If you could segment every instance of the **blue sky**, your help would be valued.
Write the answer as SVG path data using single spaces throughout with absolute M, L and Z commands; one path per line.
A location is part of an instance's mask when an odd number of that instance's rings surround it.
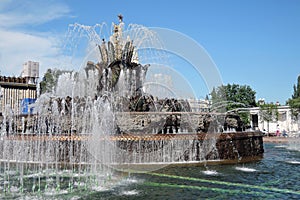
M 126 24 L 132 23 L 139 24 L 149 27 L 159 27 L 171 29 L 182 33 L 190 37 L 201 45 L 209 54 L 219 70 L 224 84 L 231 83 L 250 85 L 257 93 L 257 98 L 265 98 L 269 103 L 278 101 L 283 104 L 292 95 L 293 87 L 300 72 L 300 0 L 251 0 L 247 1 L 233 0 L 223 1 L 219 0 L 169 1 L 160 1 L 156 0 L 146 1 L 129 0 L 125 1 L 117 0 L 111 1 L 51 0 L 47 1 L 37 0 L 1 0 L 0 5 L 0 69 L 2 75 L 19 75 L 21 71 L 23 62 L 27 60 L 35 60 L 41 62 L 41 74 L 49 67 L 58 67 L 66 57 L 62 51 L 63 41 L 69 24 L 77 23 L 89 25 L 105 22 L 109 25 L 113 22 L 117 22 L 116 15 L 122 13 Z

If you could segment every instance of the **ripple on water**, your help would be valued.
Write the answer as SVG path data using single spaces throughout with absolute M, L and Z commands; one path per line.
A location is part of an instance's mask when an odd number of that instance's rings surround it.
M 235 167 L 236 170 L 247 172 L 256 172 L 257 170 L 252 168 L 242 167 Z
M 57 195 L 68 194 L 68 191 L 66 190 L 61 190 L 57 191 L 56 189 L 52 188 L 44 192 L 44 195 L 47 196 L 53 196 Z
M 125 185 L 134 184 L 141 183 L 144 181 L 140 179 L 136 179 L 135 177 L 128 177 L 124 179 L 119 182 L 119 185 Z
M 132 196 L 133 195 L 137 195 L 140 193 L 136 190 L 131 190 L 129 191 L 125 191 L 121 192 L 121 195 Z
M 108 191 L 109 189 L 109 188 L 101 186 L 95 186 L 91 188 L 93 190 L 99 192 Z
M 300 151 L 300 148 L 299 147 L 300 145 L 298 145 L 296 146 L 289 146 L 288 145 L 287 150 L 297 151 Z
M 127 180 L 126 178 L 124 182 L 127 183 L 138 183 L 138 180 L 133 178 L 127 178 Z
M 298 165 L 300 164 L 300 161 L 290 160 L 291 161 L 286 161 L 286 163 Z
M 213 170 L 206 170 L 201 172 L 206 175 L 210 175 L 214 176 L 219 174 L 217 171 Z
M 277 145 L 273 147 L 277 148 L 286 148 L 288 146 L 284 145 Z
M 74 196 L 73 198 L 72 196 L 70 200 L 77 200 L 81 198 L 80 196 Z

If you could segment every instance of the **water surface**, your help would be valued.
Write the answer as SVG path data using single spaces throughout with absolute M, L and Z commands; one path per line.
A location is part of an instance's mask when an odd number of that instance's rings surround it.
M 86 195 L 84 198 L 91 199 L 103 198 L 104 199 L 201 199 L 205 198 L 214 199 L 236 199 L 240 198 L 247 199 L 300 199 L 300 150 L 290 150 L 288 145 L 282 145 L 267 143 L 265 146 L 265 151 L 264 158 L 260 161 L 248 163 L 240 163 L 233 165 L 194 166 L 170 166 L 161 170 L 147 174 L 132 174 L 111 190 Z
M 272 143 L 266 143 L 264 157 L 262 160 L 249 163 L 242 163 L 222 165 L 196 166 L 169 166 L 154 172 L 144 173 L 118 174 L 113 177 L 102 185 L 95 184 L 91 181 L 88 189 L 80 182 L 84 177 L 78 178 L 79 181 L 75 181 L 76 185 L 70 186 L 70 177 L 60 176 L 66 184 L 65 186 L 61 185 L 59 190 L 54 189 L 50 190 L 32 193 L 32 186 L 30 185 L 26 192 L 16 195 L 18 188 L 10 188 L 11 194 L 3 194 L 3 189 L 0 195 L 1 199 L 73 199 L 71 200 L 80 199 L 236 199 L 240 198 L 245 199 L 300 199 L 300 153 L 299 148 L 292 148 L 286 144 L 280 145 Z M 74 186 L 78 190 L 71 190 Z M 45 185 L 41 188 L 46 190 Z M 11 171 L 11 178 L 14 171 Z M 2 183 L 0 189 L 4 186 Z

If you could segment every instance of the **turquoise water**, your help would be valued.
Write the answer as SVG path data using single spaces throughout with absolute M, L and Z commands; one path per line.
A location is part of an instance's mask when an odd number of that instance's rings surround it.
M 58 193 L 48 194 L 26 194 L 15 197 L 12 195 L 0 196 L 7 199 L 22 199 L 26 198 L 37 199 L 132 199 L 237 199 L 241 198 L 246 199 L 300 199 L 300 150 L 290 150 L 288 145 L 281 145 L 269 143 L 265 145 L 265 151 L 264 158 L 260 161 L 248 163 L 240 163 L 232 165 L 194 166 L 170 166 L 154 172 L 150 172 L 146 174 L 120 174 L 115 177 L 104 187 L 96 187 L 95 191 L 86 190 L 83 188 L 76 192 L 70 192 L 62 190 Z
M 295 150 L 289 150 L 287 145 L 269 144 L 265 144 L 265 156 L 261 161 L 249 163 L 232 165 L 222 165 L 194 167 L 168 167 L 160 170 L 154 173 L 146 174 L 132 174 L 128 180 L 127 184 L 120 185 L 110 191 L 91 194 L 85 197 L 91 199 L 103 198 L 104 199 L 202 199 L 206 198 L 213 199 L 236 199 L 240 198 L 247 199 L 300 199 L 300 152 Z

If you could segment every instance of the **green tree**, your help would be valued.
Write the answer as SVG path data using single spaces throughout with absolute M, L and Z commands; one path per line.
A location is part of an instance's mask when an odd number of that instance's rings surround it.
M 41 82 L 40 83 L 40 94 L 42 94 L 48 92 L 52 92 L 56 87 L 58 79 L 59 76 L 64 73 L 71 73 L 72 71 L 61 70 L 55 69 L 48 69 L 44 75 L 44 76 Z
M 255 107 L 256 105 L 255 97 L 256 91 L 252 90 L 250 86 L 244 85 L 232 84 L 226 84 L 228 85 L 223 85 L 213 89 L 211 93 L 211 99 L 213 104 L 217 105 L 221 105 L 225 106 L 227 112 L 228 111 L 238 108 L 247 107 Z
M 241 108 L 255 107 L 256 105 L 256 97 L 255 95 L 256 93 L 250 86 L 246 85 L 230 84 L 226 84 L 228 85 L 223 85 L 213 89 L 211 93 L 211 97 L 213 108 L 212 106 L 212 110 L 215 110 L 219 112 L 233 112 Z M 241 119 L 244 123 L 245 124 L 249 124 L 250 122 L 249 116 L 250 116 L 249 112 L 243 111 L 245 112 L 242 112 L 238 113 Z
M 292 96 L 292 99 L 295 99 L 300 98 L 300 76 L 299 74 L 297 81 L 297 85 L 295 85 L 293 86 L 294 92 Z
M 264 103 L 259 105 L 260 111 L 260 115 L 262 118 L 262 120 L 267 122 L 267 127 L 269 133 L 269 123 L 275 120 L 278 121 L 279 114 L 278 110 L 278 106 L 276 104 L 272 103 Z
M 292 97 L 293 98 L 288 99 L 287 103 L 291 108 L 292 113 L 295 118 L 298 118 L 298 116 L 300 112 L 300 76 L 299 74 L 297 81 L 297 85 L 296 83 L 293 87 L 294 91 Z
M 41 82 L 40 83 L 40 94 L 41 94 L 52 91 L 52 90 L 54 86 L 55 80 L 51 69 L 48 69 L 46 73 L 45 73 L 43 78 Z

